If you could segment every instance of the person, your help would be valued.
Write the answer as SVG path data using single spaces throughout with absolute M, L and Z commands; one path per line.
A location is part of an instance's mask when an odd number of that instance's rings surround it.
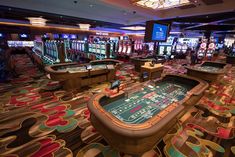
M 191 55 L 192 51 L 190 51 L 192 50 L 188 51 L 186 56 L 187 64 L 191 64 Z
M 8 72 L 7 74 L 6 64 L 6 60 L 4 51 L 1 49 L 0 52 L 0 82 L 4 82 L 7 80 L 7 76 Z
M 197 62 L 197 56 L 195 51 L 191 51 L 191 64 L 196 64 Z

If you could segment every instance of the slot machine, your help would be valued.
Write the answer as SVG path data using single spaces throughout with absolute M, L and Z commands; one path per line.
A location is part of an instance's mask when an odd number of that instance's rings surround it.
M 207 49 L 206 58 L 209 60 L 213 59 L 212 58 L 216 47 L 215 42 L 213 39 L 211 39 Z
M 132 43 L 131 42 L 127 42 L 126 48 L 127 46 L 126 55 L 130 56 L 132 52 Z
M 166 49 L 162 46 L 160 46 L 159 49 L 159 55 L 164 55 L 164 50 Z
M 53 41 L 53 50 L 54 48 L 53 53 L 54 51 L 53 57 L 55 62 L 58 63 L 60 62 L 59 56 L 58 45 L 59 44 L 61 44 L 59 42 L 55 41 Z
M 138 48 L 138 41 L 136 39 L 134 46 L 134 50 L 136 51 L 140 50 Z
M 100 42 L 100 58 L 102 59 L 107 58 L 106 51 L 106 43 L 104 42 Z
M 154 43 L 152 42 L 150 43 L 148 43 L 149 51 L 154 51 Z M 142 48 L 143 50 L 143 46 L 142 44 Z
M 78 41 L 79 45 L 79 52 L 82 52 L 82 42 L 80 41 Z
M 182 53 L 185 54 L 186 53 L 188 48 L 187 44 L 183 44 L 182 49 Z
M 69 54 L 71 50 L 70 45 L 73 45 L 71 44 L 73 43 L 68 40 L 64 40 L 64 52 L 65 58 L 65 62 L 69 62 L 70 60 L 68 58 L 69 55 L 67 54 Z
M 80 50 L 80 46 L 78 41 L 76 41 L 76 52 L 79 52 Z
M 139 45 L 139 50 L 143 50 L 143 42 L 141 41 Z
M 177 44 L 176 47 L 176 53 L 179 53 L 177 54 L 181 53 L 182 49 L 182 48 L 181 44 Z
M 101 52 L 101 42 L 95 44 L 96 46 L 96 51 L 95 51 L 97 58 L 101 59 L 102 58 L 101 55 L 102 57 Z
M 113 41 L 109 41 L 110 47 L 110 58 L 114 58 L 114 53 L 115 43 Z
M 52 60 L 53 52 L 53 45 L 52 41 L 48 41 L 48 50 L 47 57 L 50 63 L 51 62 L 54 60 Z
M 90 43 L 88 43 L 88 52 L 91 53 L 92 51 L 92 44 Z
M 204 39 L 201 44 L 198 52 L 198 56 L 197 54 L 199 60 L 203 60 L 205 56 L 207 48 L 207 41 L 208 40 Z
M 166 49 L 167 52 L 167 56 L 171 56 L 172 48 L 171 46 L 167 46 Z
M 85 52 L 85 42 L 84 41 L 80 41 L 81 43 L 81 51 L 84 52 Z
M 119 41 L 118 48 L 118 54 L 121 54 L 123 50 L 123 42 L 121 41 Z
M 123 42 L 123 45 L 122 52 L 120 53 L 125 54 L 126 54 L 127 50 L 127 46 L 126 42 Z

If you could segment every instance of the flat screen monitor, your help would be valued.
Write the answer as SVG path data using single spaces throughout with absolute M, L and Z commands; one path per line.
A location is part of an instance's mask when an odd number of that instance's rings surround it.
M 170 26 L 171 25 L 167 24 L 160 23 L 156 21 L 148 21 L 146 22 L 145 37 L 145 42 L 164 42 L 166 41 L 169 34 L 169 30 Z
M 92 70 L 92 66 L 91 65 L 87 65 L 86 68 L 88 70 Z
M 119 87 L 121 83 L 121 81 L 119 80 L 117 80 L 115 81 L 111 84 L 110 90 L 111 88 L 112 90 Z

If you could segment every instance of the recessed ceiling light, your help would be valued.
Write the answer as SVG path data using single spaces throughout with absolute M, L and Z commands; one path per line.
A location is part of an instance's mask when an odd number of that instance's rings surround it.
M 81 30 L 89 30 L 91 25 L 89 24 L 78 24 Z
M 95 5 L 91 4 L 88 6 L 92 8 L 92 7 Z
M 46 24 L 46 22 L 47 20 L 41 17 L 28 17 L 27 19 L 29 20 L 31 25 L 36 26 L 45 26 Z
M 122 29 L 128 30 L 132 30 L 136 31 L 145 30 L 145 27 L 141 26 L 130 26 L 128 27 L 119 27 Z

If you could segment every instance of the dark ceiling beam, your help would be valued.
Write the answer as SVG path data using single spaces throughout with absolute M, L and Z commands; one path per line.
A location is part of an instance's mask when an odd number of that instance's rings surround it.
M 229 21 L 234 20 L 235 20 L 235 17 L 231 17 L 233 18 L 227 18 L 222 20 L 218 20 L 207 23 L 197 25 L 193 26 L 186 27 L 184 30 L 194 29 L 200 27 L 210 25 L 216 25 L 220 23 Z

